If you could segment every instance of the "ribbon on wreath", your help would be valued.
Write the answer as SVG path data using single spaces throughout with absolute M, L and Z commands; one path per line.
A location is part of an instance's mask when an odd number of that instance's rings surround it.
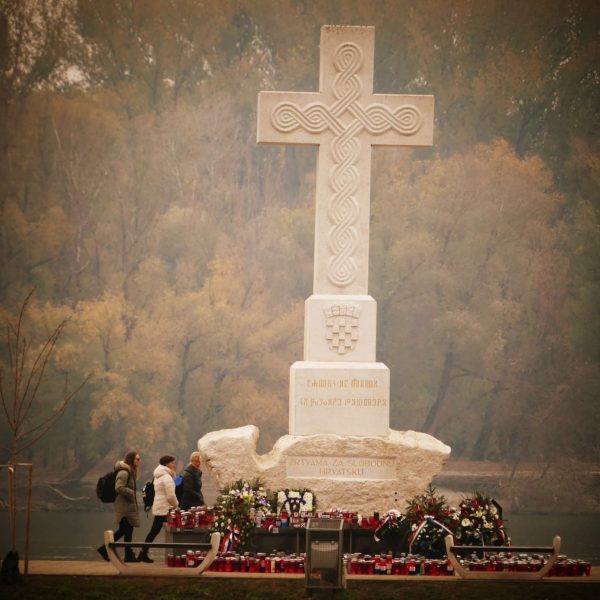
M 510 545 L 510 541 L 506 534 L 505 529 L 501 526 L 500 526 L 497 532 L 499 536 L 502 543 L 501 545 Z
M 386 516 L 374 533 L 374 538 L 376 542 L 380 542 L 384 534 L 395 526 L 401 518 L 401 512 L 395 509 L 391 509 Z
M 412 546 L 415 541 L 418 537 L 424 527 L 430 524 L 434 524 L 438 526 L 449 534 L 453 535 L 452 531 L 447 527 L 436 519 L 433 515 L 424 515 L 423 519 L 417 527 L 410 537 L 409 542 L 409 553 L 412 553 Z
M 240 530 L 237 526 L 233 528 L 230 523 L 227 528 L 226 532 L 221 543 L 221 552 L 233 551 L 236 545 L 240 540 Z

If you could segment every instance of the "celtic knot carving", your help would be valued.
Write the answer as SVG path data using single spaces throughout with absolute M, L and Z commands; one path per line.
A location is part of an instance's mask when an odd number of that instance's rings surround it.
M 290 101 L 281 102 L 274 107 L 271 113 L 271 123 L 276 130 L 283 133 L 289 133 L 299 128 L 316 134 L 331 130 L 333 137 L 330 150 L 334 165 L 329 174 L 329 184 L 332 194 L 328 202 L 327 210 L 331 225 L 327 241 L 331 255 L 327 267 L 327 277 L 335 286 L 344 287 L 356 280 L 357 266 L 354 256 L 358 247 L 359 236 L 356 226 L 361 210 L 355 196 L 360 184 L 360 174 L 356 166 L 362 148 L 358 136 L 364 130 L 374 137 L 392 130 L 401 135 L 409 136 L 418 132 L 423 124 L 423 116 L 418 108 L 408 104 L 391 109 L 381 103 L 373 103 L 363 108 L 359 101 L 363 86 L 359 73 L 363 60 L 362 50 L 356 43 L 347 42 L 339 45 L 334 51 L 333 62 L 336 73 L 332 85 L 335 101 L 329 106 L 321 102 L 313 102 L 303 108 Z
M 338 133 L 342 131 L 343 127 L 342 123 L 338 121 L 327 107 L 320 103 L 315 103 L 307 105 L 303 111 L 296 104 L 289 102 L 284 102 L 277 105 L 273 110 L 271 118 L 274 127 L 278 130 L 285 133 L 289 133 L 300 127 L 311 133 L 320 133 L 328 129 Z

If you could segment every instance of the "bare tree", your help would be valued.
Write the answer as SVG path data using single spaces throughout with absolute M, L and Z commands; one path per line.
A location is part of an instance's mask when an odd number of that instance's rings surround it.
M 16 513 L 15 466 L 25 466 L 17 462 L 18 456 L 25 450 L 37 442 L 57 421 L 64 412 L 68 404 L 87 382 L 91 374 L 86 377 L 75 389 L 69 391 L 67 378 L 65 378 L 65 386 L 55 407 L 47 415 L 37 409 L 36 401 L 44 379 L 44 374 L 57 343 L 68 321 L 64 319 L 55 328 L 39 349 L 32 350 L 32 342 L 26 335 L 24 321 L 27 310 L 34 291 L 33 289 L 21 304 L 16 324 L 7 317 L 5 323 L 7 364 L 0 363 L 0 396 L 4 415 L 9 431 L 9 441 L 1 445 L 8 451 L 9 459 L 8 463 L 10 488 L 9 493 L 9 508 L 12 548 L 15 549 Z M 31 465 L 29 485 L 31 489 Z M 30 509 L 30 501 L 28 501 L 28 512 Z M 26 520 L 29 524 L 29 513 Z
M 4 414 L 10 433 L 9 444 L 2 444 L 9 454 L 9 463 L 14 463 L 20 454 L 40 439 L 56 422 L 63 413 L 69 403 L 88 381 L 90 374 L 74 390 L 68 391 L 68 379 L 65 377 L 65 385 L 59 401 L 50 414 L 40 416 L 40 412 L 33 410 L 50 358 L 69 319 L 62 320 L 55 328 L 34 356 L 30 356 L 31 352 L 31 340 L 27 338 L 24 328 L 24 318 L 34 291 L 33 289 L 22 303 L 16 324 L 6 318 L 6 345 L 8 366 L 0 365 L 0 397 Z M 32 417 L 34 412 L 36 416 L 35 423 Z

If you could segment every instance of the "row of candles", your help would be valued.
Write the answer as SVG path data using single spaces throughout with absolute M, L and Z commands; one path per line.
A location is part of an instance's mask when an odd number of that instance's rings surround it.
M 283 510 L 278 514 L 269 514 L 265 516 L 258 512 L 255 519 L 255 526 L 263 528 L 272 528 L 305 527 L 308 518 L 314 516 L 320 518 L 343 518 L 346 525 L 350 526 L 376 529 L 380 523 L 379 512 L 367 517 L 361 517 L 357 512 L 341 511 L 318 511 L 314 512 L 296 511 L 290 512 Z M 219 515 L 218 509 L 202 506 L 204 507 L 193 507 L 188 511 L 176 509 L 170 511 L 167 518 L 167 527 L 178 529 L 209 528 L 213 522 Z
M 219 552 L 207 570 L 215 572 L 270 573 L 274 574 L 283 573 L 303 574 L 306 560 L 305 555 L 273 553 L 269 556 L 265 553 L 255 553 L 246 552 L 242 554 L 231 552 Z M 206 552 L 189 550 L 183 555 L 167 554 L 167 567 L 183 567 L 192 568 L 198 566 L 206 556 Z
M 474 555 L 460 561 L 463 565 L 471 571 L 506 572 L 535 572 L 541 570 L 548 560 L 548 555 L 541 555 L 535 554 L 531 555 L 523 554 L 513 555 L 509 553 L 500 553 L 496 554 L 488 554 L 483 560 Z M 589 576 L 591 572 L 591 564 L 587 561 L 569 558 L 565 555 L 559 555 L 547 575 L 551 577 L 558 576 Z
M 454 569 L 452 563 L 445 556 L 441 559 L 429 559 L 418 555 L 402 554 L 395 559 L 392 553 L 374 556 L 357 554 L 343 556 L 348 574 L 361 575 L 414 575 L 437 576 L 454 576 Z M 461 565 L 471 571 L 514 572 L 531 572 L 538 571 L 548 562 L 548 556 L 520 554 L 514 557 L 511 553 L 499 553 L 480 559 L 476 555 L 460 560 Z M 589 576 L 591 571 L 591 565 L 588 561 L 570 559 L 565 555 L 560 555 L 547 576 Z
M 452 563 L 446 557 L 439 559 L 428 559 L 422 556 L 401 553 L 397 558 L 391 552 L 386 555 L 343 554 L 343 567 L 349 575 L 361 575 L 453 576 L 455 572 Z M 208 570 L 214 572 L 228 572 L 285 574 L 305 574 L 306 554 L 262 553 L 243 553 L 227 552 L 218 554 Z M 481 559 L 475 555 L 461 560 L 461 564 L 470 571 L 519 572 L 532 572 L 540 570 L 547 560 L 548 556 L 519 554 L 515 556 L 500 553 Z M 586 561 L 571 559 L 564 555 L 560 555 L 547 576 L 554 577 L 589 576 L 591 571 L 591 564 Z M 167 567 L 197 567 L 206 555 L 206 552 L 189 550 L 186 554 L 180 555 L 168 554 L 167 559 Z

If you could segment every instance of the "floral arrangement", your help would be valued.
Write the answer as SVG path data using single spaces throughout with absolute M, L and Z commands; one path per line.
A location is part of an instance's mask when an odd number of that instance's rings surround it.
M 458 525 L 459 518 L 456 510 L 449 507 L 445 496 L 437 494 L 435 488 L 430 485 L 426 492 L 408 501 L 404 516 L 404 520 L 409 531 L 406 537 L 406 544 L 409 553 L 416 553 L 433 558 L 443 556 L 445 552 L 444 538 L 449 534 L 453 534 Z
M 384 535 L 388 533 L 397 533 L 401 532 L 403 528 L 404 518 L 399 511 L 395 509 L 391 509 L 386 515 L 380 523 L 374 534 L 375 541 L 380 542 Z
M 495 501 L 476 491 L 471 498 L 465 498 L 459 503 L 460 521 L 454 538 L 462 545 L 507 545 L 509 541 L 502 519 L 502 509 Z
M 305 512 L 312 512 L 315 504 L 313 493 L 309 490 L 305 489 L 299 490 L 282 490 L 277 493 L 276 513 L 280 514 L 282 510 L 292 513 L 304 511 Z
M 445 496 L 437 494 L 436 489 L 430 485 L 426 492 L 408 501 L 404 514 L 396 510 L 389 511 L 382 521 L 375 533 L 375 540 L 379 541 L 385 534 L 392 532 L 402 537 L 400 544 L 410 553 L 417 553 L 431 558 L 442 557 L 445 553 L 444 538 L 449 534 L 453 535 L 457 543 L 461 545 L 509 545 L 509 540 L 502 519 L 502 509 L 497 502 L 476 491 L 472 497 L 463 499 L 457 508 L 450 507 Z
M 267 495 L 259 479 L 251 483 L 243 480 L 238 480 L 221 490 L 216 502 L 217 513 L 211 527 L 211 531 L 221 533 L 222 538 L 221 545 L 221 552 L 233 550 L 237 546 L 244 547 L 255 524 L 257 516 L 262 517 L 269 512 Z

